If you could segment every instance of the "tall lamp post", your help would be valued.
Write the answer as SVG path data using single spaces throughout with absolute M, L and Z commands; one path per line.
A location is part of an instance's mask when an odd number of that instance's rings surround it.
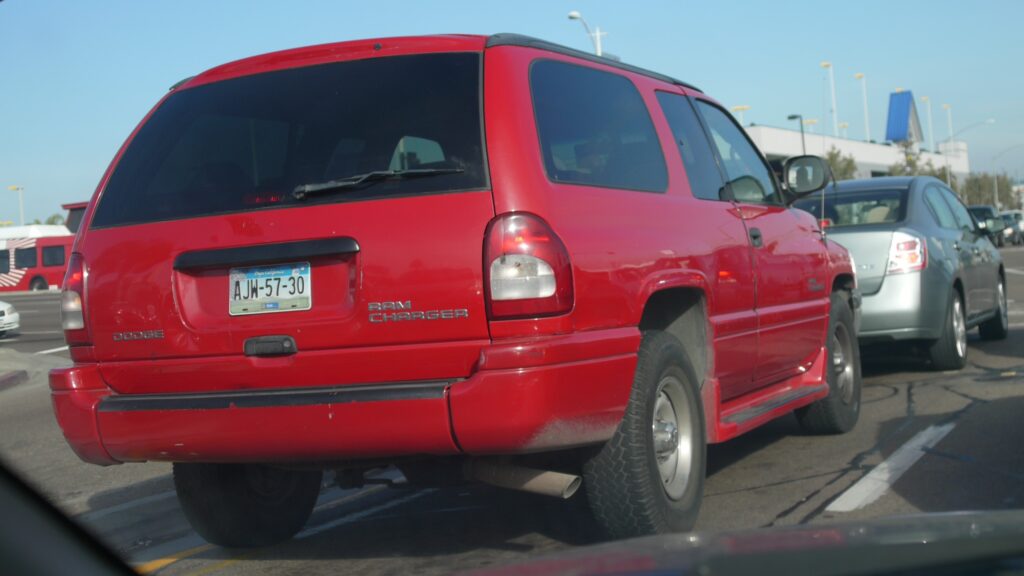
M 568 13 L 568 18 L 571 20 L 579 20 L 583 26 L 594 47 L 595 54 L 600 57 L 602 53 L 601 37 L 607 33 L 600 31 L 599 26 L 595 27 L 593 33 L 580 12 L 575 10 Z
M 853 76 L 857 79 L 861 80 L 863 105 L 865 129 L 865 142 L 871 142 L 870 133 L 870 126 L 868 108 L 868 103 L 866 83 L 866 75 L 863 73 L 857 73 Z
M 993 167 L 993 180 L 994 200 L 994 204 L 997 210 L 999 209 L 999 198 L 998 179 L 998 175 L 996 172 L 995 161 L 1007 153 L 1020 147 L 1024 147 L 1024 143 L 1019 143 L 1004 149 L 992 157 Z
M 994 124 L 997 121 L 993 118 L 988 118 L 988 119 L 968 125 L 954 133 L 951 133 L 947 147 L 947 154 L 952 147 L 956 137 L 971 129 L 981 126 Z M 946 173 L 948 185 L 950 182 L 950 169 L 947 155 L 947 168 Z M 952 129 L 951 113 L 950 108 L 946 107 L 948 115 L 950 129 Z M 944 105 L 945 107 L 949 105 Z
M 832 107 L 831 111 L 833 127 L 833 137 L 839 137 L 837 106 L 836 101 L 836 94 L 834 76 L 834 69 L 832 63 L 828 61 L 822 61 L 820 65 L 823 68 L 827 69 L 829 73 L 831 92 L 831 99 Z
M 792 114 L 787 117 L 787 119 L 792 121 L 797 120 L 800 128 L 802 151 L 803 155 L 806 155 L 806 148 L 804 127 L 804 123 L 803 118 L 801 114 Z
M 927 96 L 922 96 L 921 101 L 927 104 L 927 115 L 929 135 L 929 149 L 932 153 L 936 152 L 935 145 L 933 124 L 932 115 L 932 106 L 930 98 Z
M 19 209 L 20 225 L 24 226 L 25 222 L 24 214 L 23 193 L 24 187 L 12 185 L 13 186 L 8 186 L 8 190 L 18 192 L 19 198 Z
M 743 113 L 751 109 L 751 106 L 747 105 L 737 105 L 731 107 L 731 111 L 737 114 L 739 118 L 739 123 L 744 126 L 744 118 Z

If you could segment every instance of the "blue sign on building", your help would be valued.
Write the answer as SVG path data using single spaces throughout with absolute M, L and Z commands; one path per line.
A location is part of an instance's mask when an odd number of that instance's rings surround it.
M 923 133 L 916 107 L 915 100 L 911 90 L 894 92 L 890 94 L 886 135 L 886 140 L 897 143 L 909 142 L 914 143 L 923 141 Z

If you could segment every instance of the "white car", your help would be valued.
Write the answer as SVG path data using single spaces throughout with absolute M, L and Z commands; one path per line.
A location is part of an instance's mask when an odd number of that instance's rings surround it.
M 20 316 L 13 306 L 7 302 L 0 301 L 0 338 L 4 337 L 7 333 L 19 329 Z

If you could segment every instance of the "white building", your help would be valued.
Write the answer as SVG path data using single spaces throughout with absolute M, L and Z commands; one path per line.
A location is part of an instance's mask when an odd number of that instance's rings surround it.
M 902 162 L 902 148 L 895 144 L 878 144 L 805 132 L 806 153 L 801 142 L 801 133 L 797 130 L 752 125 L 744 128 L 770 162 L 774 164 L 792 156 L 798 156 L 805 153 L 824 157 L 833 147 L 843 155 L 852 156 L 857 164 L 856 178 L 887 176 L 892 165 Z M 949 167 L 952 174 L 961 178 L 970 172 L 967 143 L 959 141 L 941 143 L 938 147 L 941 153 L 919 152 L 919 164 L 930 162 L 937 168 Z

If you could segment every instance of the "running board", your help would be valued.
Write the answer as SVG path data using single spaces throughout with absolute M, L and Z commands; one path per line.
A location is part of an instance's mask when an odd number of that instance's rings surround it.
M 827 389 L 827 384 L 822 384 L 815 387 L 809 387 L 792 390 L 768 401 L 728 415 L 723 418 L 723 423 L 741 425 L 751 420 L 769 413 L 786 405 L 808 396 L 814 395 Z

